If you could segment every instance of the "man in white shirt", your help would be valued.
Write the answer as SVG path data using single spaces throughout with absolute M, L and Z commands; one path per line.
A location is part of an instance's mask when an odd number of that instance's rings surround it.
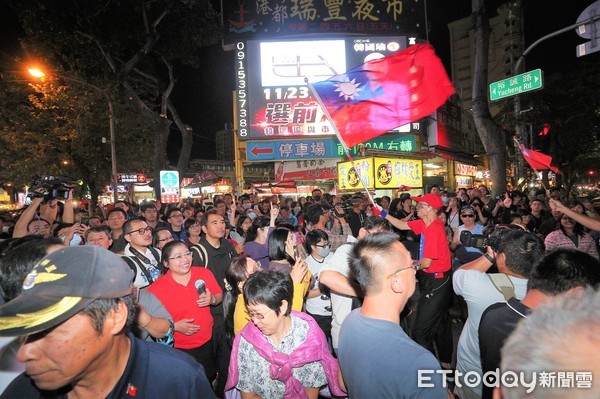
M 456 370 L 464 375 L 469 372 L 476 372 L 481 377 L 482 371 L 479 347 L 478 330 L 481 316 L 487 307 L 495 303 L 506 301 L 505 296 L 486 272 L 493 264 L 497 265 L 498 271 L 506 276 L 504 286 L 512 286 L 512 296 L 509 287 L 505 293 L 508 297 L 513 296 L 520 300 L 525 296 L 527 288 L 527 279 L 533 264 L 537 259 L 541 258 L 544 252 L 544 246 L 540 239 L 535 235 L 522 230 L 511 230 L 503 229 L 493 233 L 496 237 L 500 236 L 497 244 L 489 245 L 486 254 L 475 260 L 465 264 L 455 271 L 453 275 L 453 287 L 456 294 L 464 298 L 468 307 L 468 318 L 460 336 L 457 348 L 457 361 Z M 461 399 L 481 398 L 482 393 L 482 385 L 474 386 L 467 384 L 459 378 L 456 382 L 456 392 Z
M 320 282 L 330 288 L 331 292 L 332 316 L 333 316 L 331 332 L 334 351 L 337 352 L 340 329 L 344 320 L 352 310 L 352 298 L 362 296 L 362 292 L 359 287 L 348 280 L 350 272 L 348 262 L 350 254 L 354 244 L 366 235 L 371 234 L 385 232 L 393 232 L 393 229 L 388 221 L 378 216 L 373 216 L 365 218 L 364 225 L 359 232 L 358 239 L 349 234 L 347 243 L 340 246 L 326 265 L 322 268 L 319 276 Z

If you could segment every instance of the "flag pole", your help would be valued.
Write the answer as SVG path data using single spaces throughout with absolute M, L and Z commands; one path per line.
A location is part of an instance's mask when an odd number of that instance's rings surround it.
M 310 92 L 317 101 L 321 107 L 327 119 L 332 126 L 336 136 L 343 148 L 346 156 L 350 161 L 358 177 L 360 182 L 364 189 L 371 203 L 375 206 L 376 204 L 371 194 L 365 185 L 362 179 L 361 175 L 360 170 L 356 168 L 354 161 L 345 142 L 341 136 L 327 109 L 323 103 L 322 100 L 312 84 L 308 80 L 305 76 L 305 82 L 308 87 Z
M 514 137 L 513 138 L 514 142 L 517 144 L 517 148 L 519 148 L 519 150 L 524 161 L 526 161 L 521 149 L 519 141 Z M 544 189 L 545 189 L 546 193 L 547 193 L 551 192 L 549 190 L 544 183 L 543 179 L 540 179 L 541 184 Z M 529 165 L 534 171 L 536 175 L 539 173 L 540 173 L 537 169 L 527 162 Z

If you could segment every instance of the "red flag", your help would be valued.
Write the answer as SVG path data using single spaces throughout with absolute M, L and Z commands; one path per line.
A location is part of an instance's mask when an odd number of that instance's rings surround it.
M 525 148 L 523 144 L 519 143 L 519 147 L 522 153 L 523 157 L 532 168 L 536 170 L 542 170 L 549 169 L 553 171 L 554 173 L 558 173 L 559 169 L 551 165 L 552 157 L 537 151 Z
M 127 392 L 127 395 L 134 397 L 137 395 L 137 387 L 131 384 L 128 384 L 126 394 Z
M 539 132 L 538 136 L 544 136 L 548 135 L 548 134 L 550 130 L 550 125 L 547 123 L 546 122 L 543 126 L 542 130 Z
M 329 113 L 343 140 L 349 147 L 378 136 L 395 128 L 418 120 L 430 115 L 439 107 L 455 92 L 442 64 L 429 43 L 412 45 L 401 52 L 379 59 L 370 61 L 349 71 L 313 85 Z
M 413 189 L 409 186 L 402 185 L 397 189 L 397 193 L 404 192 L 412 190 Z

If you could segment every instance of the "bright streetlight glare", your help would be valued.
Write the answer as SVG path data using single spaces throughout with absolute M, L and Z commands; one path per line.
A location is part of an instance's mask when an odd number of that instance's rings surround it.
M 90 83 L 80 80 L 60 75 L 55 75 L 65 80 L 94 89 L 104 96 L 108 104 L 109 114 L 108 112 L 110 134 L 112 174 L 112 183 L 114 202 L 117 202 L 118 198 L 118 194 L 116 156 L 115 134 L 114 129 L 114 118 L 113 105 L 108 95 L 100 88 Z M 43 71 L 38 68 L 33 67 L 28 69 L 29 74 L 36 78 L 41 79 L 47 75 Z M 63 165 L 68 165 L 68 161 L 62 161 Z
M 28 71 L 33 77 L 40 78 L 45 77 L 45 73 L 40 70 L 41 69 L 35 68 L 29 68 Z

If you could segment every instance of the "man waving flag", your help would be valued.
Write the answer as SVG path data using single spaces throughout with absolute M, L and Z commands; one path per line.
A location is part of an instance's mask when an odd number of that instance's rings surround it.
M 430 115 L 439 107 L 455 92 L 443 66 L 430 44 L 426 43 L 411 46 L 401 52 L 379 59 L 370 61 L 345 73 L 333 77 L 325 81 L 314 83 L 312 86 L 320 98 L 322 105 L 328 112 L 333 123 L 339 132 L 340 138 L 347 146 L 352 146 L 378 136 L 395 128 L 418 120 Z

